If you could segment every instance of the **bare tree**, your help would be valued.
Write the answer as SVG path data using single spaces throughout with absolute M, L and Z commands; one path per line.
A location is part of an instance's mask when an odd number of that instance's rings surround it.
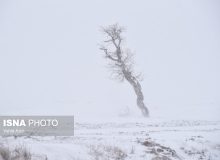
M 136 74 L 134 71 L 133 55 L 130 51 L 129 49 L 125 49 L 122 44 L 123 40 L 122 33 L 124 30 L 124 28 L 119 26 L 118 24 L 114 24 L 107 27 L 103 27 L 102 30 L 105 35 L 107 38 L 101 46 L 100 49 L 104 52 L 105 56 L 105 58 L 109 60 L 109 64 L 110 68 L 112 71 L 112 76 L 117 79 L 121 81 L 127 80 L 132 86 L 134 90 L 137 97 L 137 105 L 140 109 L 142 113 L 145 117 L 149 117 L 149 112 L 147 108 L 144 103 L 144 96 L 142 92 L 141 86 L 139 82 L 140 80 L 140 74 Z

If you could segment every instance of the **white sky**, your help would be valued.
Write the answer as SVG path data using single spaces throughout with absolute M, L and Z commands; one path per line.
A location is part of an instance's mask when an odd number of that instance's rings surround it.
M 93 114 L 97 113 L 108 114 L 117 114 L 127 106 L 135 111 L 138 111 L 135 104 L 136 99 L 132 89 L 127 83 L 121 84 L 109 79 L 110 74 L 106 68 L 107 63 L 99 49 L 98 45 L 103 38 L 99 28 L 116 22 L 125 27 L 126 46 L 135 52 L 135 59 L 138 71 L 143 72 L 144 78 L 142 84 L 146 102 L 152 112 L 169 110 L 175 114 L 182 108 L 189 108 L 196 115 L 198 107 L 207 109 L 213 106 L 218 108 L 218 115 L 220 111 L 220 6 L 220 2 L 216 0 L 147 0 L 95 0 L 91 1 L 57 0 L 43 0 L 33 1 L 27 0 L 13 1 L 6 1 L 0 0 L 0 114 Z M 167 114 L 166 111 L 160 114 Z

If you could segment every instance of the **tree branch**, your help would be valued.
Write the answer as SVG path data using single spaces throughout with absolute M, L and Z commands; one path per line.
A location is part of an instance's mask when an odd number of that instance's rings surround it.
M 108 58 L 112 60 L 112 61 L 119 62 L 119 60 L 115 58 L 112 57 L 109 53 L 107 49 L 103 47 L 101 47 L 100 50 L 103 50 L 106 56 L 106 58 Z

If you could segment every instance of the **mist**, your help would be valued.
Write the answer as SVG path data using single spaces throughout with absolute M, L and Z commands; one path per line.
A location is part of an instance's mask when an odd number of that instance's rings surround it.
M 0 115 L 12 114 L 16 115 L 43 114 L 73 114 L 77 117 L 84 116 L 117 116 L 127 108 L 133 113 L 139 114 L 134 93 L 131 87 L 126 83 L 120 83 L 110 78 L 110 73 L 107 67 L 107 61 L 103 58 L 103 54 L 99 49 L 99 44 L 104 40 L 100 27 L 118 23 L 127 29 L 123 35 L 126 40 L 124 45 L 132 50 L 135 54 L 136 69 L 144 74 L 142 84 L 146 103 L 152 116 L 162 117 L 181 116 L 185 113 L 192 117 L 202 114 L 205 118 L 216 117 L 220 114 L 220 13 L 220 3 L 216 0 L 207 1 L 203 0 L 165 1 L 160 0 L 152 1 L 139 0 L 135 1 L 99 0 L 89 1 L 51 0 L 27 1 L 29 0 L 13 1 L 0 1 Z

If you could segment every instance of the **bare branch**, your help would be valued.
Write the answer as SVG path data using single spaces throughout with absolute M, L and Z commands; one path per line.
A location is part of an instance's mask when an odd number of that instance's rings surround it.
M 110 60 L 118 62 L 118 59 L 114 58 L 109 54 L 111 53 L 107 51 L 109 50 L 103 47 L 101 47 L 100 50 L 103 50 L 107 59 L 108 57 Z

